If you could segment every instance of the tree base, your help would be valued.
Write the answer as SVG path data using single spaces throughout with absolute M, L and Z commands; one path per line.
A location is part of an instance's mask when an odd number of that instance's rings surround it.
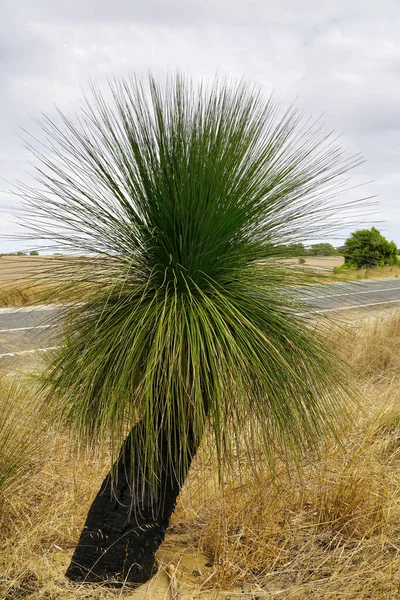
M 142 584 L 149 580 L 157 571 L 155 563 L 155 553 L 164 538 L 166 526 L 156 522 L 153 517 L 149 519 L 131 516 L 132 507 L 131 503 L 132 499 L 128 483 L 119 479 L 112 489 L 111 479 L 108 475 L 92 505 L 66 575 L 71 581 L 97 583 L 102 582 L 117 587 L 125 583 Z
M 138 585 L 145 583 L 157 572 L 155 553 L 162 542 L 194 452 L 188 451 L 184 472 L 176 468 L 176 461 L 172 461 L 168 450 L 169 446 L 167 438 L 160 432 L 158 461 L 160 466 L 159 481 L 161 490 L 158 501 L 143 492 L 142 479 L 138 476 L 133 491 L 126 475 L 131 473 L 132 460 L 137 474 L 137 463 L 140 457 L 131 452 L 131 439 L 141 439 L 140 422 L 133 429 L 122 447 L 116 467 L 114 482 L 108 473 L 90 509 L 81 535 L 66 574 L 71 581 L 97 583 L 103 582 L 115 587 L 121 586 L 127 583 Z

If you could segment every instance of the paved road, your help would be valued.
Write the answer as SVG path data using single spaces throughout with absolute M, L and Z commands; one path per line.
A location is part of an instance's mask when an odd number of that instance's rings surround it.
M 36 307 L 34 308 L 6 309 L 0 309 L 0 359 L 10 357 L 21 354 L 28 354 L 39 349 L 46 349 L 53 346 L 57 343 L 56 338 L 57 327 L 55 322 L 55 318 L 59 312 L 58 307 Z
M 300 290 L 299 297 L 305 305 L 304 314 L 326 314 L 342 311 L 382 308 L 400 305 L 400 279 L 393 278 L 382 280 L 376 280 L 324 285 L 314 284 Z M 0 359 L 10 358 L 43 350 L 54 347 L 57 343 L 55 319 L 59 310 L 56 307 L 40 307 L 33 309 L 0 309 Z
M 392 305 L 400 304 L 400 279 L 395 278 L 380 280 L 369 280 L 326 285 L 315 284 L 311 285 L 307 288 L 303 288 L 299 297 L 310 311 L 317 314 L 342 311 L 372 308 L 390 307 Z

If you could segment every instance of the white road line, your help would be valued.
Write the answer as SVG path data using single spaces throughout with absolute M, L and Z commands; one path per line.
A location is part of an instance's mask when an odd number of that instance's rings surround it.
M 44 325 L 34 326 L 15 328 L 6 329 L 2 329 L 1 328 L 0 333 L 4 333 L 18 331 L 23 331 L 37 329 L 44 329 L 48 328 L 57 327 L 58 326 L 54 324 L 50 324 L 48 325 Z
M 385 304 L 397 303 L 400 304 L 400 298 L 398 299 L 372 303 L 364 304 L 358 304 L 356 305 L 324 309 L 318 309 L 305 312 L 301 313 L 296 313 L 297 316 L 313 315 L 313 314 L 330 312 L 335 311 L 351 310 L 380 305 Z
M 55 346 L 53 347 L 40 348 L 29 350 L 19 351 L 15 352 L 7 353 L 0 354 L 0 359 L 6 357 L 14 357 L 20 355 L 28 354 L 30 353 L 41 352 L 58 349 L 59 347 L 60 346 Z
M 33 307 L 29 307 L 7 308 L 0 308 L 0 314 L 15 314 L 27 312 L 31 312 L 44 311 L 54 310 L 60 308 L 60 305 L 41 305 Z
M 373 294 L 377 293 L 390 291 L 395 290 L 400 290 L 400 287 L 390 287 L 392 288 L 387 288 L 375 290 L 370 290 L 358 292 L 345 293 L 325 295 L 319 296 L 312 296 L 302 297 L 298 300 L 305 301 L 311 301 L 316 299 L 320 299 L 338 297 L 347 296 L 351 296 L 355 297 L 362 294 Z

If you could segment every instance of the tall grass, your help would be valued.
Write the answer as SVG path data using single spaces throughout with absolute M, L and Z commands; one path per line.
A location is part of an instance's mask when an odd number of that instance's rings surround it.
M 400 489 L 400 315 L 395 313 L 392 317 L 384 316 L 359 324 L 335 329 L 331 342 L 352 363 L 357 375 L 357 384 L 366 400 L 353 425 L 345 434 L 344 451 L 334 444 L 327 444 L 320 458 L 313 457 L 304 463 L 301 472 L 278 471 L 274 480 L 267 470 L 254 482 L 253 475 L 239 485 L 233 479 L 222 495 L 216 494 L 210 499 L 210 489 L 192 496 L 197 516 L 192 522 L 198 541 L 209 556 L 213 565 L 212 585 L 224 587 L 248 585 L 247 589 L 268 591 L 273 596 L 294 599 L 312 598 L 323 599 L 397 598 L 400 587 L 400 509 L 398 501 Z M 183 500 L 179 517 L 183 520 L 191 515 Z
M 42 287 L 32 283 L 28 284 L 26 283 L 0 284 L 0 308 L 7 307 L 18 307 L 45 302 L 49 297 L 49 293 L 48 289 Z M 52 291 L 51 296 L 52 301 L 54 302 L 56 295 Z
M 43 444 L 43 427 L 38 416 L 38 402 L 32 395 L 29 402 L 23 402 L 24 392 L 23 388 L 17 384 L 12 385 L 3 377 L 1 378 L 0 399 L 0 503 L 9 489 L 13 489 L 18 485 L 22 485 L 32 471 Z

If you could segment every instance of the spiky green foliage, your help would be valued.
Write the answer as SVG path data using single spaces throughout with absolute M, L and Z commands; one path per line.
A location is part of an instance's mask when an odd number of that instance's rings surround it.
M 344 175 L 358 160 L 345 160 L 340 145 L 317 123 L 304 122 L 294 108 L 282 114 L 277 102 L 256 88 L 217 82 L 211 86 L 196 86 L 178 75 L 161 83 L 150 77 L 147 83 L 135 78 L 112 83 L 108 100 L 93 86 L 75 123 L 61 114 L 62 124 L 57 126 L 48 120 L 42 121 L 50 152 L 39 154 L 43 166 L 39 171 L 40 190 L 26 192 L 37 225 L 32 235 L 57 242 L 59 249 L 92 255 L 61 260 L 63 272 L 70 285 L 65 292 L 81 290 L 80 302 L 66 313 L 66 336 L 61 349 L 52 356 L 47 378 L 49 402 L 57 398 L 60 413 L 77 431 L 81 438 L 99 441 L 110 439 L 116 452 L 127 429 L 140 417 L 146 422 L 144 463 L 150 464 L 160 418 L 171 430 L 171 446 L 180 438 L 185 446 L 189 424 L 200 437 L 209 422 L 219 458 L 233 456 L 235 444 L 244 442 L 250 450 L 257 439 L 268 452 L 276 446 L 285 454 L 314 444 L 327 426 L 336 428 L 339 406 L 347 391 L 345 379 L 336 369 L 335 359 L 326 349 L 317 328 L 301 318 L 293 289 L 297 274 L 278 259 L 283 246 L 333 232 L 344 212 L 335 194 L 346 186 Z

